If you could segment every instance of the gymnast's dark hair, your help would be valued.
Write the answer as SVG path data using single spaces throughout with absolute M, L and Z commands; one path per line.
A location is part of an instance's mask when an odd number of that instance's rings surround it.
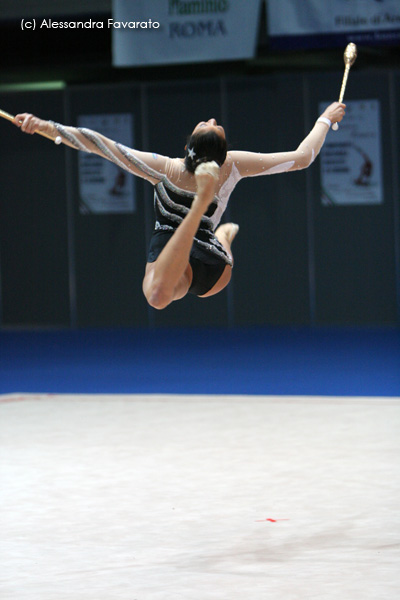
M 215 161 L 220 167 L 225 162 L 227 151 L 227 143 L 226 139 L 218 134 L 214 131 L 210 130 L 205 132 L 199 131 L 188 137 L 185 153 L 185 167 L 189 172 L 194 173 L 198 165 L 204 162 Z M 189 151 L 194 151 L 189 153 Z

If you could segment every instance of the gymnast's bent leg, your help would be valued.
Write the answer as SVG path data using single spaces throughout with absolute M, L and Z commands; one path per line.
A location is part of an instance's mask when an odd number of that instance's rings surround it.
M 233 257 L 231 247 L 233 241 L 239 230 L 239 226 L 234 223 L 225 223 L 217 228 L 215 234 L 217 238 L 232 259 L 232 265 L 233 263 Z M 199 297 L 205 298 L 216 294 L 223 290 L 229 283 L 232 275 L 232 267 L 227 264 L 221 276 L 214 286 L 205 294 Z
M 197 191 L 191 207 L 188 213 L 167 243 L 154 263 L 147 263 L 143 284 L 143 292 L 149 304 L 156 309 L 163 309 L 172 302 L 186 296 L 192 281 L 192 270 L 189 263 L 189 259 L 194 237 L 200 224 L 201 219 L 213 199 L 219 173 L 216 163 L 214 168 L 210 170 L 209 163 L 205 163 L 195 173 L 197 187 Z

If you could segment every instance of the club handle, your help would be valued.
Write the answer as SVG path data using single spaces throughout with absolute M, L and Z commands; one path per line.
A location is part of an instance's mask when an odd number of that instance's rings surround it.
M 345 68 L 342 84 L 339 97 L 339 103 L 342 103 L 344 96 L 348 78 L 348 75 L 350 70 L 350 66 L 348 63 Z
M 343 102 L 348 77 L 351 66 L 353 65 L 357 57 L 357 48 L 354 43 L 350 43 L 346 48 L 344 53 L 345 67 L 341 88 L 339 96 L 339 103 Z M 336 132 L 339 128 L 339 124 L 337 122 L 332 125 L 332 129 Z

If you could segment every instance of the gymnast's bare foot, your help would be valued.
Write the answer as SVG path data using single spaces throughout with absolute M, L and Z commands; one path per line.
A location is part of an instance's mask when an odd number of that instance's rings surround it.
M 230 245 L 231 245 L 239 230 L 239 225 L 235 223 L 229 222 L 231 223 L 226 223 L 218 227 L 215 233 L 217 237 L 220 241 L 224 240 Z

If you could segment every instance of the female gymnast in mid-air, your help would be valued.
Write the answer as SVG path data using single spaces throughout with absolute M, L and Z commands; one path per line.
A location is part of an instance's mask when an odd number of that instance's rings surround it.
M 184 158 L 172 158 L 131 149 L 89 129 L 71 127 L 40 119 L 28 113 L 22 113 L 15 116 L 14 123 L 28 134 L 40 132 L 75 149 L 95 153 L 113 162 L 118 166 L 148 181 L 154 185 L 156 222 L 151 241 L 143 283 L 143 292 L 149 304 L 159 310 L 190 293 L 203 298 L 214 295 L 224 289 L 230 281 L 233 262 L 231 245 L 239 227 L 231 222 L 218 226 L 232 192 L 239 180 L 248 177 L 300 170 L 308 167 L 319 153 L 332 123 L 340 122 L 344 115 L 345 104 L 335 102 L 329 106 L 317 120 L 312 130 L 295 151 L 267 154 L 242 151 L 228 151 L 224 128 L 213 119 L 197 124 L 187 142 Z

